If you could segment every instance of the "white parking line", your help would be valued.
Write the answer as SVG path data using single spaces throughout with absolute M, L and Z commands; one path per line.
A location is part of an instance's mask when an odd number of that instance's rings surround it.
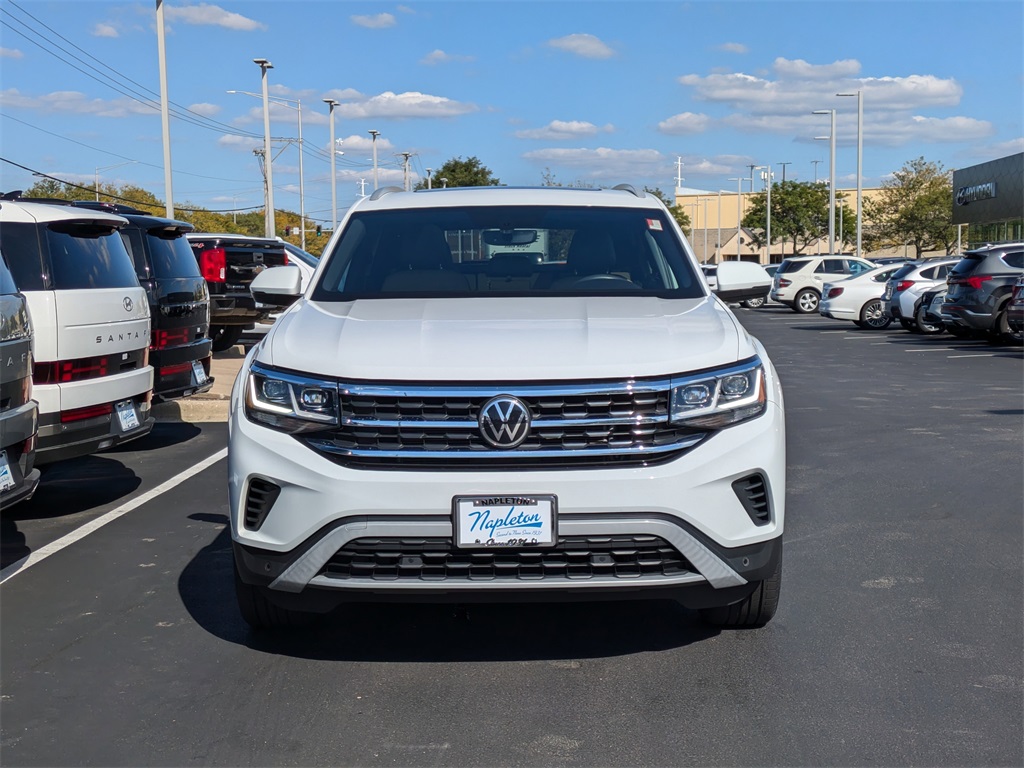
M 948 356 L 947 355 L 948 359 L 967 358 L 986 357 L 990 357 L 995 356 L 995 353 L 987 353 L 985 354 L 976 354 L 954 355 Z
M 68 534 L 42 547 L 0 571 L 0 584 L 92 533 L 111 522 L 175 487 L 226 457 L 228 448 L 223 448 L 215 454 L 198 463 L 154 488 L 111 511 L 85 524 Z
M 820 334 L 847 334 L 850 332 L 846 330 L 832 330 L 828 331 L 819 331 Z
M 919 348 L 917 349 L 905 349 L 904 352 L 926 352 L 951 351 L 955 351 L 951 348 Z

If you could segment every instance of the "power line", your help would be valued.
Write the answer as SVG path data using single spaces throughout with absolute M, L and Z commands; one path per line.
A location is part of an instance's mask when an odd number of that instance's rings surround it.
M 31 173 L 36 176 L 58 182 L 68 187 L 93 193 L 97 190 L 93 187 L 88 187 L 64 180 L 54 176 L 40 172 L 0 156 L 0 161 L 4 162 Z M 188 208 L 175 205 L 176 209 L 191 212 L 229 213 L 263 209 L 262 206 L 251 206 L 242 208 L 226 209 Z M 139 201 L 107 193 L 101 193 L 106 197 L 140 206 L 153 207 L 153 204 L 147 201 Z

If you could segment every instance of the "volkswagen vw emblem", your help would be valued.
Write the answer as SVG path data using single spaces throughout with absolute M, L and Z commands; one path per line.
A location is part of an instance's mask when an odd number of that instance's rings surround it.
M 491 445 L 497 448 L 512 449 L 523 443 L 530 431 L 531 419 L 528 407 L 520 399 L 502 394 L 486 402 L 481 409 L 478 421 L 482 436 Z
M 129 297 L 125 297 L 123 300 L 123 304 L 124 308 L 127 312 L 131 312 L 133 308 L 133 300 Z

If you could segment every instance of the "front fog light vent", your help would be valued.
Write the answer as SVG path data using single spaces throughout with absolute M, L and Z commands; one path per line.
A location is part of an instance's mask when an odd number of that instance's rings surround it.
M 268 481 L 258 478 L 253 478 L 250 482 L 245 504 L 244 524 L 247 529 L 258 530 L 262 525 L 281 491 L 280 487 Z
M 771 513 L 767 485 L 764 478 L 761 474 L 754 474 L 731 483 L 733 489 L 748 515 L 756 525 L 765 525 L 771 522 Z

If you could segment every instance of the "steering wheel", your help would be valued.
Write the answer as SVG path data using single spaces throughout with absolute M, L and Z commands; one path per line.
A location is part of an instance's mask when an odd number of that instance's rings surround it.
M 604 273 L 598 273 L 589 275 L 579 278 L 572 283 L 571 287 L 583 287 L 590 285 L 600 288 L 600 284 L 613 282 L 622 285 L 631 289 L 640 290 L 640 287 L 628 279 L 619 275 Z

